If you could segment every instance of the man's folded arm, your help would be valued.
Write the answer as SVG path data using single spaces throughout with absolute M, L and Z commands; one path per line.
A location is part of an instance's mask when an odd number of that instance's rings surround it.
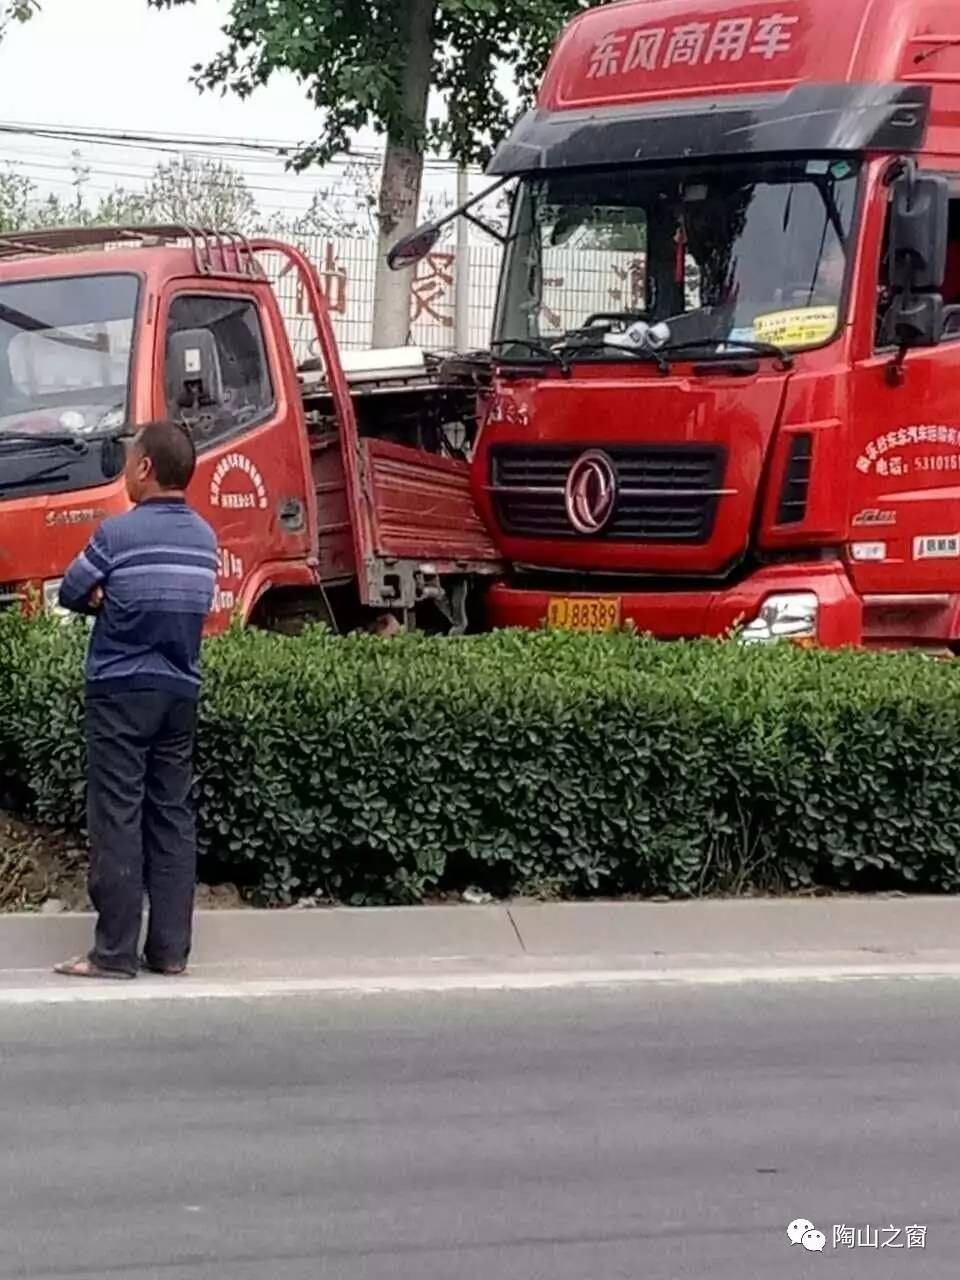
M 79 614 L 94 614 L 98 610 L 91 604 L 91 598 L 95 590 L 103 585 L 110 571 L 111 561 L 108 546 L 101 530 L 97 530 L 85 549 L 76 557 L 67 570 L 59 590 L 59 603 L 61 607 Z

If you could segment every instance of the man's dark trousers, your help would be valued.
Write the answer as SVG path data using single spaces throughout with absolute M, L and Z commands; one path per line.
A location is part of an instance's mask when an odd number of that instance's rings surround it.
M 135 973 L 138 969 L 144 890 L 150 900 L 149 922 L 144 954 L 149 966 L 159 969 L 176 969 L 186 964 L 190 952 L 196 871 L 196 833 L 191 794 L 197 707 L 195 699 L 165 691 L 97 691 L 88 687 L 86 713 L 88 760 L 88 824 L 91 847 L 90 896 L 99 915 L 91 961 L 103 968 Z

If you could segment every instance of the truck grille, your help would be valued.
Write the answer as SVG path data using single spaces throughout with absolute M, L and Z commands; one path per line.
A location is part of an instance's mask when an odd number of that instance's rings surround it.
M 599 447 L 613 463 L 617 473 L 619 493 L 614 514 L 600 537 L 640 542 L 695 545 L 708 542 L 714 529 L 725 470 L 726 450 L 715 446 L 647 446 L 637 447 Z M 496 514 L 505 533 L 535 537 L 578 537 L 567 514 L 566 486 L 571 467 L 586 450 L 582 447 L 553 447 L 537 448 L 502 446 L 491 452 L 491 481 Z
M 20 603 L 24 598 L 22 584 L 14 583 L 0 583 L 0 610 L 7 608 Z

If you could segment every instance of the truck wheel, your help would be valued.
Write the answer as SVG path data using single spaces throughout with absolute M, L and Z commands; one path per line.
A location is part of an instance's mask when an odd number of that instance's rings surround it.
M 279 590 L 271 593 L 259 603 L 250 624 L 261 629 L 288 636 L 299 636 L 310 626 L 325 625 L 336 632 L 336 625 L 331 610 L 322 596 L 311 592 Z

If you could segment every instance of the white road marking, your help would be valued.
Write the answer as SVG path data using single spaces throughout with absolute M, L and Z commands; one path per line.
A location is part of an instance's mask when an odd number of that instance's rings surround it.
M 753 967 L 591 970 L 493 973 L 488 972 L 282 979 L 213 981 L 199 978 L 154 981 L 143 978 L 127 983 L 76 979 L 68 985 L 0 987 L 0 1006 L 35 1006 L 89 1003 L 127 1003 L 214 1000 L 258 1000 L 317 995 L 337 996 L 481 991 L 540 991 L 582 988 L 669 985 L 693 987 L 759 984 L 792 984 L 861 981 L 946 979 L 960 981 L 960 962 L 925 963 L 916 961 L 878 965 L 799 965 L 775 967 Z

